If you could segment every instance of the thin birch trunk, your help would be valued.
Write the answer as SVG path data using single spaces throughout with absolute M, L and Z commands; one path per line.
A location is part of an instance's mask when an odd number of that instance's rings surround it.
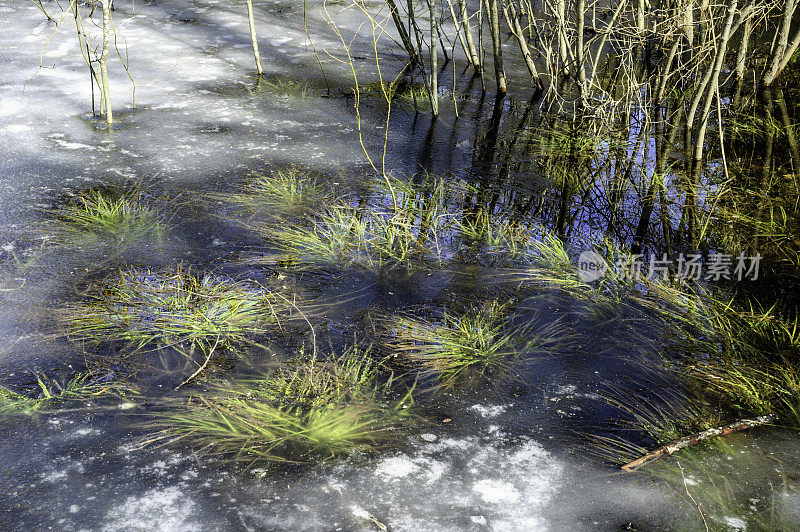
M 504 14 L 508 25 L 518 42 L 524 59 L 532 81 L 537 90 L 542 90 L 542 84 L 536 67 L 529 49 L 525 35 L 520 24 L 517 11 L 513 1 L 510 1 L 504 9 Z
M 789 45 L 789 35 L 794 13 L 796 8 L 796 4 L 795 0 L 786 0 L 784 6 L 783 14 L 774 49 L 767 63 L 762 80 L 762 86 L 770 86 L 774 81 L 780 72 L 783 63 L 786 56 L 790 57 L 792 52 Z M 792 44 L 795 50 L 800 42 L 800 29 Z
M 681 15 L 682 28 L 690 47 L 693 45 L 694 39 L 694 29 L 695 25 L 694 20 L 694 0 L 685 0 L 679 8 L 681 12 L 680 17 Z
M 592 78 L 595 79 L 597 72 L 601 55 L 605 47 L 605 44 L 614 28 L 614 25 L 619 15 L 624 7 L 627 3 L 625 0 L 621 0 L 607 25 L 608 30 L 604 33 L 599 42 L 592 66 Z
M 493 59 L 498 93 L 503 94 L 507 92 L 506 78 L 503 66 L 502 53 L 502 46 L 500 32 L 499 12 L 497 0 L 486 0 L 490 19 L 490 31 L 492 39 Z
M 731 34 L 731 30 L 738 6 L 738 0 L 730 0 L 727 16 L 724 29 L 720 38 L 720 43 L 718 47 L 712 74 L 712 81 L 707 93 L 701 115 L 700 127 L 698 130 L 694 156 L 695 164 L 699 164 L 702 159 L 704 141 L 707 129 L 711 105 L 717 92 L 719 77 Z
M 400 16 L 399 10 L 394 0 L 386 0 L 387 4 L 389 7 L 392 18 L 402 43 L 411 62 L 415 64 L 421 65 L 421 60 L 418 52 L 415 48 L 410 38 L 407 30 Z
M 786 51 L 784 52 L 784 56 L 777 69 L 776 77 L 785 69 L 791 59 L 793 55 L 800 47 L 800 29 L 799 27 L 791 43 L 787 47 Z
M 478 23 L 478 51 L 482 68 L 480 74 L 481 86 L 482 92 L 485 92 L 485 82 L 483 73 L 485 69 L 485 49 L 483 43 L 483 16 L 484 2 L 483 0 L 479 0 Z
M 107 65 L 110 46 L 112 29 L 111 10 L 111 0 L 102 0 L 103 25 L 102 32 L 103 37 L 101 54 L 99 62 L 106 121 L 108 125 L 113 124 L 113 116 L 111 104 Z
M 559 56 L 561 63 L 563 75 L 569 75 L 568 58 L 568 50 L 569 46 L 566 34 L 566 0 L 556 0 L 556 15 L 558 27 Z
M 430 23 L 430 64 L 429 85 L 428 92 L 433 116 L 437 117 L 439 113 L 438 104 L 438 68 L 437 64 L 438 58 L 437 48 L 439 43 L 439 38 L 437 28 L 437 23 L 435 11 L 435 0 L 427 0 L 429 9 Z
M 471 63 L 479 74 L 482 70 L 482 64 L 480 56 L 476 48 L 472 33 L 471 27 L 469 22 L 469 18 L 467 13 L 466 0 L 458 0 L 461 20 L 462 30 L 467 43 Z
M 738 109 L 740 107 L 741 97 L 747 60 L 747 54 L 749 46 L 749 41 L 752 28 L 752 20 L 749 16 L 744 24 L 743 32 L 736 59 L 735 93 L 732 102 L 733 107 Z
M 79 48 L 89 70 L 92 99 L 92 117 L 96 116 L 94 92 L 94 88 L 95 82 L 100 90 L 101 101 L 100 102 L 101 110 L 104 109 L 104 102 L 102 92 L 102 86 L 99 74 L 92 65 L 92 60 L 87 38 L 83 28 L 83 25 L 79 10 L 79 5 L 77 0 L 72 2 L 77 33 L 79 44 Z
M 455 10 L 453 6 L 452 0 L 447 0 L 448 5 L 458 38 L 465 55 L 468 61 L 472 64 L 472 57 L 467 44 L 459 23 L 459 19 L 456 14 Z
M 576 13 L 577 36 L 576 37 L 576 66 L 578 81 L 580 101 L 581 108 L 585 110 L 588 106 L 588 99 L 586 81 L 586 69 L 585 60 L 584 37 L 585 14 L 586 8 L 586 0 L 577 0 L 575 9 Z
M 254 18 L 253 7 L 252 0 L 246 0 L 248 14 L 249 28 L 253 51 L 258 75 L 260 76 L 264 74 L 261 62 L 257 37 Z

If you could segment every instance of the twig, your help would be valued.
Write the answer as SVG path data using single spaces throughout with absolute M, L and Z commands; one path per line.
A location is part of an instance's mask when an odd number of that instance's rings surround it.
M 637 469 L 646 463 L 664 456 L 669 456 L 680 450 L 708 439 L 726 435 L 757 426 L 768 424 L 775 420 L 775 414 L 769 414 L 752 419 L 744 419 L 719 427 L 712 428 L 699 433 L 687 436 L 674 441 L 656 449 L 637 459 L 622 466 L 621 469 L 629 472 Z
M 697 502 L 688 489 L 688 483 L 685 475 L 684 470 L 680 462 L 676 461 L 681 473 L 684 485 L 685 491 L 687 495 L 695 505 L 697 508 L 705 527 L 706 532 L 709 532 L 709 528 L 701 507 L 701 505 Z
M 387 526 L 378 520 L 371 514 L 370 513 L 368 517 L 370 521 L 371 521 L 375 524 L 377 528 L 383 532 L 387 532 L 388 530 Z
M 315 330 L 311 322 L 308 318 L 297 305 L 295 300 L 290 300 L 281 294 L 276 292 L 275 296 L 276 295 L 282 299 L 288 304 L 294 308 L 308 325 L 310 329 L 312 337 L 312 361 L 316 359 L 317 353 L 317 348 L 316 335 Z
M 174 390 L 177 390 L 184 385 L 190 382 L 206 369 L 217 346 L 219 342 L 220 338 L 218 335 L 214 344 L 209 351 L 207 356 L 203 364 L 189 377 L 178 385 Z

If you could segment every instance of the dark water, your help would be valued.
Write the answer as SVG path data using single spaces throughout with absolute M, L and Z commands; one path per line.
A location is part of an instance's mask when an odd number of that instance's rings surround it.
M 648 475 L 625 475 L 591 451 L 588 435 L 613 435 L 620 412 L 603 399 L 613 393 L 656 401 L 681 392 L 679 380 L 661 368 L 661 355 L 669 342 L 656 321 L 641 313 L 603 322 L 587 319 L 584 302 L 546 289 L 522 286 L 505 270 L 456 259 L 414 275 L 337 268 L 299 269 L 241 265 L 240 258 L 269 249 L 269 241 L 230 221 L 231 205 L 203 199 L 208 193 L 237 191 L 254 173 L 297 166 L 317 172 L 340 195 L 387 204 L 360 148 L 347 70 L 325 58 L 333 91 L 325 91 L 307 46 L 295 6 L 271 3 L 259 11 L 268 84 L 256 86 L 251 76 L 246 21 L 240 10 L 219 2 L 137 3 L 135 19 L 120 5 L 115 16 L 123 26 L 137 84 L 136 108 L 132 110 L 124 72 L 112 77 L 117 123 L 111 133 L 88 114 L 89 90 L 70 34 L 63 29 L 45 49 L 43 68 L 24 90 L 53 26 L 42 23 L 36 7 L 20 0 L 3 7 L 0 100 L 0 134 L 5 156 L 0 163 L 0 369 L 5 385 L 33 385 L 32 370 L 63 376 L 82 369 L 87 351 L 63 338 L 54 309 L 80 301 L 84 290 L 118 269 L 132 266 L 158 268 L 181 263 L 236 279 L 283 283 L 307 302 L 320 349 L 374 339 L 369 317 L 399 312 L 432 313 L 491 298 L 515 300 L 511 321 L 561 322 L 571 337 L 555 350 L 531 355 L 511 376 L 452 393 L 422 393 L 418 406 L 425 419 L 397 445 L 378 453 L 314 466 L 252 470 L 196 455 L 186 446 L 139 448 L 150 416 L 178 377 L 156 363 L 147 378 L 144 404 L 112 403 L 99 410 L 6 416 L 0 422 L 2 529 L 115 530 L 376 530 L 376 520 L 392 530 L 606 530 L 705 529 L 696 504 L 700 503 L 711 529 L 790 529 L 799 522 L 795 432 L 768 430 L 727 437 L 724 444 L 702 446 L 678 460 L 666 460 Z M 496 102 L 473 80 L 457 74 L 458 117 L 446 101 L 436 122 L 407 102 L 393 108 L 387 144 L 386 167 L 398 175 L 441 174 L 452 189 L 466 182 L 476 186 L 456 210 L 502 212 L 515 219 L 536 220 L 555 231 L 562 194 L 534 145 L 542 115 L 522 94 Z M 70 201 L 70 196 L 95 187 L 140 191 L 168 221 L 164 243 L 99 241 L 81 246 L 58 247 L 51 210 Z M 364 95 L 361 111 L 364 146 L 379 166 L 386 108 L 377 96 Z M 583 242 L 607 228 L 608 220 L 590 207 L 577 210 L 563 228 L 578 252 Z M 267 339 L 276 357 L 291 356 L 312 339 L 302 324 Z M 319 47 L 335 47 L 317 10 L 310 19 Z M 344 11 L 333 16 L 347 29 L 356 28 L 357 16 Z M 358 59 L 367 79 L 373 68 L 366 53 Z M 620 229 L 620 240 L 631 240 L 631 224 Z

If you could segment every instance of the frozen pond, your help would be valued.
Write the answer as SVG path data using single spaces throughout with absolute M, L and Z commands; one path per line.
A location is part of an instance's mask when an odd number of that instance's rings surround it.
M 395 446 L 314 465 L 251 468 L 196 454 L 186 445 L 140 447 L 153 404 L 114 403 L 102 409 L 6 416 L 0 422 L 0 527 L 4 530 L 508 530 L 705 530 L 744 530 L 800 526 L 796 431 L 754 430 L 664 461 L 650 474 L 624 474 L 589 451 L 588 434 L 608 434 L 602 422 L 615 413 L 602 397 L 613 387 L 639 393 L 653 385 L 668 390 L 679 386 L 653 367 L 662 339 L 653 323 L 638 330 L 653 346 L 639 345 L 640 337 L 613 323 L 593 324 L 580 315 L 581 302 L 545 294 L 515 294 L 516 316 L 568 323 L 575 341 L 537 357 L 510 383 L 422 398 L 420 421 Z M 271 1 L 255 6 L 266 78 L 255 81 L 244 2 L 169 0 L 117 4 L 118 52 L 126 59 L 136 91 L 117 57 L 112 60 L 111 86 L 116 122 L 111 132 L 92 114 L 89 75 L 79 53 L 74 26 L 67 17 L 58 31 L 33 2 L 10 0 L 0 6 L 0 265 L 0 342 L 0 377 L 5 385 L 29 385 L 32 371 L 66 373 L 83 362 L 87 348 L 68 342 L 59 332 L 54 309 L 77 300 L 92 280 L 129 265 L 155 268 L 179 262 L 247 279 L 273 279 L 277 273 L 243 265 L 234 260 L 264 244 L 229 218 L 226 204 L 195 199 L 236 189 L 248 176 L 296 165 L 324 176 L 337 194 L 356 194 L 375 186 L 362 148 L 347 68 L 326 54 L 342 55 L 318 5 L 309 10 L 309 30 L 332 87 L 328 92 L 302 25 L 302 5 Z M 495 270 L 457 264 L 396 282 L 359 270 L 290 276 L 287 281 L 313 303 L 331 308 L 311 318 L 320 331 L 319 344 L 362 335 L 368 313 L 445 305 L 465 295 L 508 294 L 494 284 Z M 407 107 L 394 108 L 386 158 L 388 167 L 399 172 L 451 169 L 460 176 L 480 174 L 483 162 L 475 155 L 487 141 L 486 123 L 493 105 L 467 99 L 458 118 L 445 112 L 436 126 Z M 163 243 L 142 242 L 126 247 L 112 243 L 51 249 L 55 235 L 50 212 L 84 190 L 133 186 L 163 210 L 170 227 Z M 364 98 L 360 126 L 367 152 L 379 155 L 384 136 L 384 110 L 377 99 Z M 331 17 L 350 32 L 359 25 L 358 12 L 338 3 L 327 6 Z M 366 84 L 375 81 L 366 32 L 354 44 Z M 297 342 L 276 340 L 276 352 L 296 350 Z M 10 265 L 33 261 L 22 275 Z M 42 5 L 56 14 L 55 2 Z

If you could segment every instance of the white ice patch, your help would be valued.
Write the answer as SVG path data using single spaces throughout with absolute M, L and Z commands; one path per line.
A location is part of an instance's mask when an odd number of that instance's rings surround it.
M 31 126 L 24 124 L 10 124 L 6 126 L 1 130 L 10 133 L 21 133 L 30 130 Z
M 577 386 L 570 384 L 571 385 L 558 386 L 555 390 L 555 394 L 560 395 L 567 395 L 574 394 L 577 390 Z
M 339 493 L 352 516 L 361 517 L 357 509 L 369 508 L 376 519 L 395 530 L 461 530 L 465 521 L 479 525 L 488 530 L 541 530 L 549 528 L 544 515 L 545 508 L 562 483 L 563 466 L 536 442 L 526 440 L 510 445 L 494 438 L 467 437 L 463 438 L 440 438 L 433 442 L 421 443 L 415 450 L 378 460 L 372 468 L 352 470 L 353 463 L 339 465 L 325 478 L 297 488 L 304 498 L 318 499 L 323 496 L 318 492 L 322 485 Z
M 352 505 L 350 508 L 352 515 L 360 519 L 369 519 L 371 516 L 371 514 L 362 508 L 356 505 Z
M 95 150 L 98 148 L 83 143 L 73 142 L 64 140 L 62 134 L 52 134 L 48 135 L 48 139 L 52 141 L 60 147 L 64 149 L 71 150 L 85 149 L 88 150 Z
M 483 501 L 494 504 L 504 503 L 514 503 L 518 501 L 520 497 L 519 493 L 512 484 L 504 481 L 488 479 L 483 479 L 474 483 L 472 488 L 474 492 L 478 493 Z
M 731 529 L 736 530 L 746 530 L 747 528 L 746 522 L 739 518 L 729 517 L 725 517 L 723 520 L 727 526 Z
M 106 532 L 123 531 L 137 531 L 148 532 L 180 530 L 186 532 L 202 530 L 201 526 L 191 518 L 196 516 L 197 504 L 176 486 L 159 489 L 152 489 L 137 497 L 128 497 L 124 503 L 108 512 L 106 518 L 107 524 L 101 529 Z
M 507 409 L 507 405 L 487 405 L 475 404 L 469 408 L 469 409 L 478 413 L 484 418 L 492 418 L 496 417 L 501 414 Z
M 99 434 L 101 432 L 97 429 L 90 428 L 84 427 L 75 430 L 71 433 L 73 437 L 82 437 Z
M 404 455 L 387 458 L 379 462 L 375 470 L 375 474 L 380 478 L 387 480 L 391 480 L 408 476 L 419 471 L 419 467 L 410 459 Z

